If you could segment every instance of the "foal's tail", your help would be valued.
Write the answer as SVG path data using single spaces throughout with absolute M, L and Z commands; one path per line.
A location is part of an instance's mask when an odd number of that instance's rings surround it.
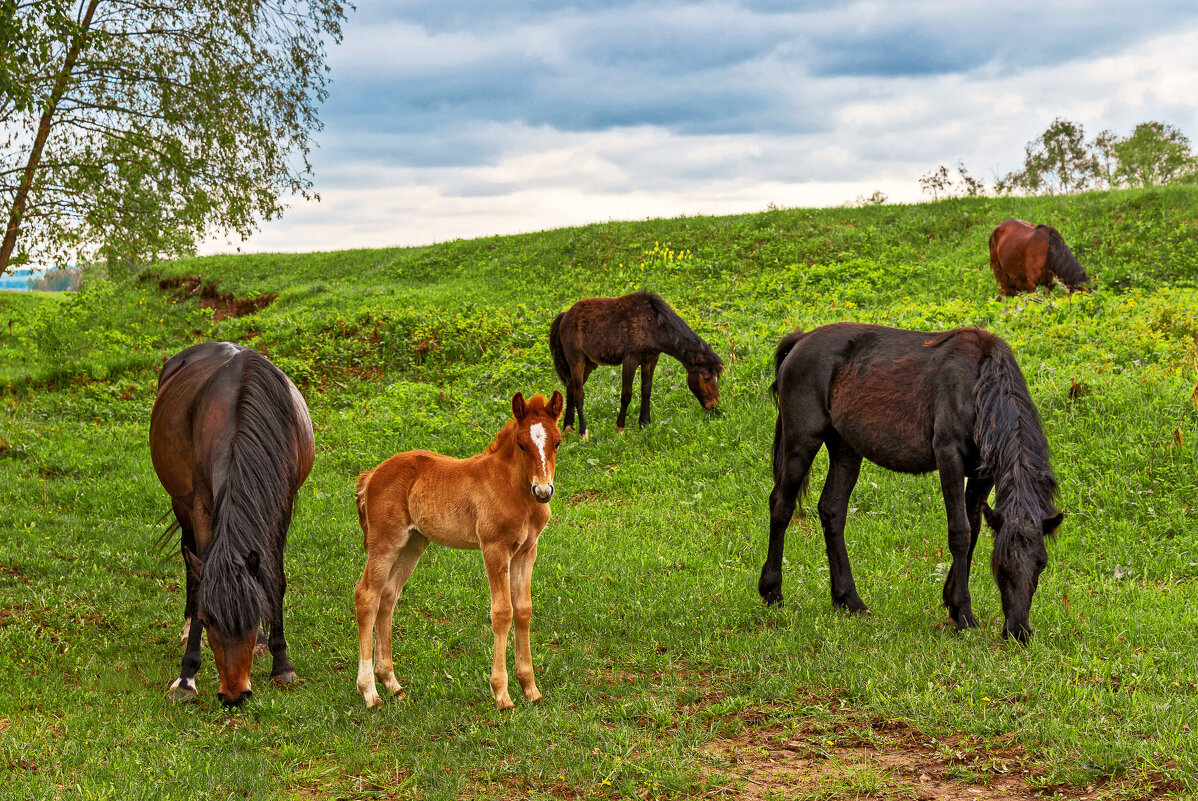
M 560 325 L 566 313 L 562 311 L 551 323 L 549 339 L 551 351 L 556 371 L 565 386 L 569 389 L 571 370 L 560 340 Z
M 366 502 L 366 491 L 369 478 L 373 474 L 374 470 L 367 470 L 360 473 L 356 485 L 356 503 L 359 519 L 359 523 L 363 533 L 363 548 L 367 551 L 367 544 L 368 522 Z

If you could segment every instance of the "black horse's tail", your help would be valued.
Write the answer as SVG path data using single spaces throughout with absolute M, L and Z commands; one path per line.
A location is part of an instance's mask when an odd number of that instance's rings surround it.
M 1064 283 L 1069 291 L 1087 291 L 1091 286 L 1091 280 L 1056 229 L 1051 226 L 1043 225 L 1049 235 L 1047 261 L 1048 270 Z
M 1021 541 L 1032 530 L 1042 532 L 1042 522 L 1058 513 L 1054 501 L 1058 485 L 1049 463 L 1048 444 L 1036 409 L 1023 376 L 1008 345 L 996 336 L 979 366 L 979 375 L 973 391 L 976 411 L 974 438 L 980 453 L 979 473 L 993 477 L 995 489 L 995 509 L 1000 519 L 1012 521 L 1017 517 L 1023 519 L 1028 525 L 1003 525 L 995 534 L 994 565 L 1017 557 L 1026 550 L 1029 543 Z
M 204 578 L 200 585 L 200 604 L 215 627 L 233 637 L 257 627 L 260 620 L 276 617 L 282 600 L 283 566 L 280 559 L 292 512 L 297 475 L 296 448 L 298 423 L 290 386 L 282 373 L 258 353 L 246 350 L 239 361 L 240 377 L 233 430 L 230 440 L 224 479 L 216 491 L 212 515 L 213 540 L 204 565 Z
M 796 344 L 805 336 L 805 332 L 797 330 L 782 338 L 776 350 L 774 360 L 774 380 L 769 388 L 775 402 L 779 408 L 775 428 L 772 464 L 775 483 L 781 479 L 783 448 L 782 411 L 780 407 L 779 390 L 779 375 L 782 364 Z M 806 517 L 802 502 L 808 493 L 808 482 L 810 469 L 808 473 L 801 478 L 798 507 L 800 518 Z
M 566 388 L 569 389 L 571 370 L 561 343 L 560 334 L 561 323 L 566 313 L 562 312 L 555 317 L 550 327 L 549 341 L 555 369 Z

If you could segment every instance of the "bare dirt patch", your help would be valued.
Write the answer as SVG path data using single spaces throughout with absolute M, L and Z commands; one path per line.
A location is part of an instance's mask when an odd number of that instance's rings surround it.
M 198 297 L 198 302 L 201 307 L 214 309 L 214 316 L 217 321 L 233 317 L 239 317 L 254 313 L 266 307 L 277 298 L 277 294 L 271 293 L 260 295 L 255 298 L 238 298 L 230 293 L 220 293 L 216 280 L 204 282 L 200 276 L 190 275 L 159 279 L 157 286 L 161 291 L 172 291 L 182 298 Z M 147 273 L 143 279 L 156 277 Z
M 821 721 L 795 728 L 748 729 L 734 738 L 716 740 L 703 749 L 712 759 L 707 778 L 712 785 L 724 785 L 717 793 L 720 798 L 756 799 L 915 799 L 922 801 L 1021 801 L 1027 799 L 1064 798 L 1091 801 L 1102 799 L 1158 798 L 1176 788 L 1168 781 L 1134 787 L 1110 785 L 1079 787 L 1047 786 L 1037 781 L 1023 747 L 964 736 L 936 739 L 902 722 L 875 719 L 867 721 Z

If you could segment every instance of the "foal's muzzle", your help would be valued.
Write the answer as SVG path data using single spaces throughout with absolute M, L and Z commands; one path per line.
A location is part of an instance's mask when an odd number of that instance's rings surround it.
M 532 485 L 532 492 L 536 500 L 541 503 L 548 503 L 551 499 L 554 493 L 554 488 L 552 484 L 543 485 L 534 483 Z

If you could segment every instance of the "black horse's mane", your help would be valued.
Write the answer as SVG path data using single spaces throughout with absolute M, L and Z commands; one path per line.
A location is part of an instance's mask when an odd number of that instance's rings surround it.
M 689 368 L 695 366 L 707 366 L 717 375 L 721 375 L 724 367 L 722 360 L 710 345 L 693 331 L 672 308 L 656 293 L 642 290 L 639 294 L 646 300 L 656 315 L 666 340 L 662 349 L 671 354 L 677 354 L 679 359 Z
M 994 478 L 995 510 L 1003 520 L 1015 524 L 1002 526 L 1004 530 L 1042 533 L 1043 521 L 1057 513 L 1054 501 L 1058 485 L 1050 465 L 1048 444 L 1038 414 L 1023 377 L 1008 346 L 996 337 L 983 361 L 974 390 L 977 412 L 975 438 L 980 454 L 979 471 Z M 996 539 L 995 554 L 1010 547 L 1020 551 L 1023 543 L 1006 543 Z
M 1070 291 L 1084 287 L 1090 283 L 1090 279 L 1057 230 L 1050 225 L 1042 224 L 1037 228 L 1045 229 L 1049 235 L 1047 261 L 1049 270 L 1061 280 Z
M 277 617 L 282 600 L 283 567 L 278 559 L 290 520 L 296 483 L 296 448 L 298 425 L 290 388 L 284 376 L 259 354 L 248 350 L 243 352 L 236 416 L 224 481 L 216 490 L 213 512 L 213 540 L 205 561 L 198 599 L 206 623 L 231 636 L 243 634 L 259 624 L 259 620 Z

